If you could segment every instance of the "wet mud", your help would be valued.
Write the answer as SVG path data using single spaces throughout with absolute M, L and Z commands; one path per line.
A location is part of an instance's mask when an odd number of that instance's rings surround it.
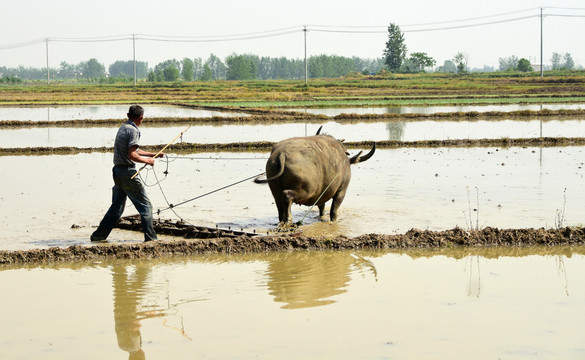
M 301 233 L 280 235 L 225 237 L 206 239 L 179 239 L 175 240 L 121 244 L 106 243 L 71 246 L 67 248 L 54 247 L 47 249 L 37 249 L 21 251 L 0 251 L 0 264 L 5 265 L 17 264 L 50 263 L 73 261 L 98 261 L 110 259 L 158 258 L 162 257 L 203 254 L 219 254 L 273 252 L 337 250 L 421 249 L 503 247 L 554 246 L 581 245 L 585 244 L 585 228 L 567 227 L 559 229 L 502 229 L 487 227 L 481 230 L 473 231 L 456 228 L 444 231 L 435 231 L 412 229 L 404 234 L 389 235 L 379 234 L 367 234 L 351 238 L 343 236 L 329 237 L 320 237 L 306 236 Z
M 478 147 L 500 147 L 504 148 L 513 147 L 549 147 L 578 146 L 585 145 L 585 138 L 579 137 L 572 138 L 562 137 L 541 137 L 537 138 L 523 138 L 475 139 L 424 140 L 414 141 L 384 140 L 375 142 L 377 148 L 405 148 Z M 255 141 L 257 142 L 217 143 L 190 143 L 174 144 L 168 148 L 167 153 L 171 152 L 181 154 L 200 152 L 231 151 L 235 152 L 258 151 L 269 151 L 274 143 L 269 141 Z M 0 156 L 29 155 L 49 155 L 72 154 L 100 152 L 113 152 L 113 147 L 78 147 L 64 146 L 62 147 L 37 147 L 3 148 Z M 345 147 L 349 149 L 371 148 L 374 141 L 359 141 L 357 142 L 344 142 Z M 143 150 L 155 152 L 160 149 L 160 145 L 142 145 Z

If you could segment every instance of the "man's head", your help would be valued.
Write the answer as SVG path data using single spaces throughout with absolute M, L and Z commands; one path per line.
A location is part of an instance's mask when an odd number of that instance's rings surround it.
M 143 114 L 144 114 L 144 110 L 141 106 L 137 105 L 134 105 L 130 106 L 129 111 L 127 115 L 129 119 L 133 121 L 138 125 L 142 122 Z

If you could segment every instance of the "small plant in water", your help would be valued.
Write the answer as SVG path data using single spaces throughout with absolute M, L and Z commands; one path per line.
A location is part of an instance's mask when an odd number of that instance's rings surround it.
M 566 189 L 567 191 L 566 187 L 563 192 L 563 203 L 562 210 L 557 209 L 556 211 L 555 222 L 556 229 L 561 229 L 564 225 L 565 216 L 566 200 Z
M 479 192 L 477 187 L 475 187 L 476 191 L 476 207 L 472 209 L 470 197 L 470 191 L 468 186 L 467 188 L 468 208 L 469 214 L 468 212 L 468 217 L 469 218 L 465 217 L 466 223 L 467 225 L 470 230 L 478 231 L 479 229 Z M 472 212 L 475 212 L 475 225 L 474 227 L 472 216 Z M 464 213 L 465 215 L 465 210 Z

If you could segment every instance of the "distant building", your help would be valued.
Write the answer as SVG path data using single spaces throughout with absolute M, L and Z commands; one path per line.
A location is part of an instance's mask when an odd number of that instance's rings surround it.
M 532 67 L 535 72 L 540 72 L 541 70 L 541 64 L 531 64 Z

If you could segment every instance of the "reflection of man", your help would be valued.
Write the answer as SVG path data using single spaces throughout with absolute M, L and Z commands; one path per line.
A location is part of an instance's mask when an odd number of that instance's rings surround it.
M 140 330 L 140 320 L 138 317 L 138 308 L 142 297 L 144 293 L 144 288 L 148 273 L 148 268 L 144 266 L 135 266 L 136 270 L 134 274 L 128 274 L 129 267 L 116 264 L 113 268 L 114 310 L 115 329 L 119 348 L 129 353 L 129 359 L 145 359 L 145 355 L 142 349 L 142 342 Z

